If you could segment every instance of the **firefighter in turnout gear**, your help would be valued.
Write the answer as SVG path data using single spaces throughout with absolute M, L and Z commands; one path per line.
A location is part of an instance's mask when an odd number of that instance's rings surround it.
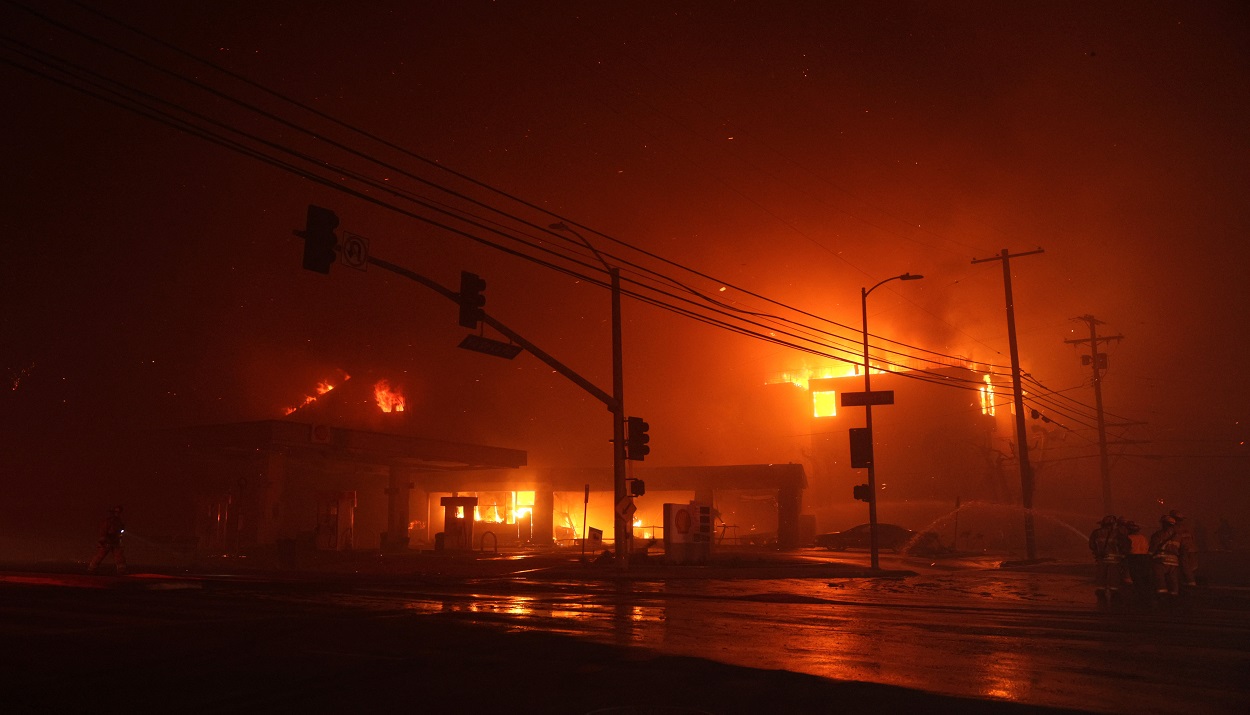
M 1149 546 L 1149 538 L 1141 532 L 1140 526 L 1132 521 L 1126 521 L 1125 527 L 1130 543 L 1130 549 L 1124 560 L 1126 573 L 1133 583 L 1128 591 L 1132 594 L 1130 600 L 1134 607 L 1144 607 L 1148 606 L 1153 596 L 1152 579 L 1152 562 Z
M 102 561 L 111 553 L 114 560 L 117 575 L 125 574 L 127 570 L 122 542 L 122 536 L 125 530 L 125 525 L 121 518 L 122 506 L 117 506 L 109 511 L 100 524 L 98 536 L 98 548 L 88 564 L 88 572 L 94 573 Z
M 1168 513 L 1175 521 L 1175 531 L 1180 542 L 1179 563 L 1179 574 L 1181 582 L 1187 587 L 1196 586 L 1197 556 L 1197 544 L 1190 521 L 1180 511 L 1173 510 Z
M 1092 532 L 1089 538 L 1089 546 L 1096 563 L 1096 588 L 1095 592 L 1100 608 L 1118 607 L 1122 605 L 1121 590 L 1124 580 L 1124 557 L 1130 552 L 1130 544 L 1127 533 L 1114 515 L 1107 515 L 1101 521 L 1099 527 Z
M 1179 593 L 1179 571 L 1182 542 L 1175 529 L 1176 520 L 1169 515 L 1163 515 L 1160 520 L 1161 528 L 1152 535 L 1150 542 L 1150 552 L 1152 556 L 1156 597 L 1161 605 L 1171 606 Z

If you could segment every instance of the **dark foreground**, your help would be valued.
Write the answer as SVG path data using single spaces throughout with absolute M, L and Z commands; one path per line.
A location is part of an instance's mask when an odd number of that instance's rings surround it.
M 296 713 L 402 711 L 550 713 L 830 713 L 887 712 L 1038 713 L 1060 710 L 938 696 L 896 687 L 829 680 L 783 671 L 742 668 L 694 658 L 668 656 L 538 632 L 505 632 L 457 622 L 455 615 L 392 612 L 318 604 L 314 599 L 293 608 L 289 582 L 282 600 L 265 597 L 270 586 L 204 583 L 187 589 L 172 580 L 169 588 L 135 587 L 131 579 L 96 578 L 100 587 L 83 587 L 77 576 L 59 585 L 55 576 L 45 584 L 1 582 L 0 679 L 5 681 L 5 713 L 96 712 L 160 713 L 231 712 Z

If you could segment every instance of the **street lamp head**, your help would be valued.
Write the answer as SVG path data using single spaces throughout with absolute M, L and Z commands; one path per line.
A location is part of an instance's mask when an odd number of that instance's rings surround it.
M 881 280 L 870 288 L 861 288 L 861 296 L 866 300 L 867 296 L 878 287 L 885 283 L 895 280 L 918 280 L 923 278 L 924 276 L 920 274 L 905 273 L 900 275 L 894 276 Z
M 565 223 L 561 222 L 549 224 L 549 228 L 553 230 L 566 231 L 570 229 Z

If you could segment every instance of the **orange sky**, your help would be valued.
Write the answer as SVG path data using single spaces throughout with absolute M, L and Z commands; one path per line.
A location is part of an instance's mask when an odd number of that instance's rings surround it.
M 1081 315 L 1095 315 L 1113 336 L 1103 398 L 1130 442 L 1121 470 L 1246 473 L 1246 300 L 1248 147 L 1247 12 L 1239 3 L 1050 3 L 1033 5 L 910 3 L 701 3 L 634 5 L 567 3 L 394 3 L 366 12 L 289 3 L 181 8 L 141 2 L 110 10 L 148 35 L 146 39 L 57 2 L 34 2 L 36 10 L 382 161 L 385 167 L 315 141 L 16 11 L 14 32 L 34 49 L 8 48 L 9 60 L 44 71 L 31 52 L 51 51 L 272 141 L 342 162 L 324 186 L 8 66 L 7 250 L 0 267 L 5 372 L 15 428 L 24 438 L 67 429 L 271 418 L 338 370 L 389 378 L 438 435 L 530 449 L 532 462 L 579 465 L 606 459 L 603 406 L 527 354 L 509 362 L 461 351 L 454 305 L 427 289 L 382 271 L 335 268 L 329 277 L 301 271 L 296 237 L 309 202 L 335 208 L 345 230 L 369 237 L 373 253 L 454 288 L 462 269 L 487 278 L 488 311 L 606 389 L 611 385 L 606 291 L 420 220 L 437 214 L 345 177 L 362 170 L 391 189 L 465 207 L 416 176 L 544 225 L 564 219 L 623 242 L 586 232 L 613 259 L 655 268 L 743 309 L 781 311 L 769 298 L 853 338 L 860 321 L 859 289 L 908 270 L 926 279 L 883 286 L 870 297 L 871 332 L 929 351 L 1008 364 L 1001 267 L 972 259 L 1044 248 L 1012 263 L 1022 365 L 1044 385 L 1092 405 L 1080 350 L 1064 340 L 1088 337 Z M 822 359 L 626 300 L 627 410 L 651 420 L 656 464 L 736 458 L 726 444 L 747 394 L 776 372 L 823 365 Z M 150 43 L 155 36 L 393 143 L 366 139 Z M 530 203 L 524 207 L 400 152 L 398 146 Z

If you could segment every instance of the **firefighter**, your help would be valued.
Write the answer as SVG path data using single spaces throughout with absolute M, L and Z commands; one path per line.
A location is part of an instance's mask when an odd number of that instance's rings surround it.
M 1175 531 L 1180 542 L 1179 563 L 1179 573 L 1182 583 L 1187 587 L 1192 587 L 1196 585 L 1197 554 L 1197 548 L 1195 536 L 1189 520 L 1179 510 L 1173 510 L 1168 513 L 1175 521 Z
M 1153 569 L 1156 599 L 1159 605 L 1173 606 L 1179 593 L 1179 570 L 1181 543 L 1175 528 L 1176 522 L 1175 517 L 1165 514 L 1160 518 L 1160 529 L 1153 534 L 1150 540 L 1150 551 L 1153 561 Z
M 1101 520 L 1099 527 L 1092 532 L 1089 538 L 1089 546 L 1096 563 L 1096 597 L 1100 608 L 1118 607 L 1122 605 L 1120 590 L 1124 580 L 1123 563 L 1124 556 L 1129 553 L 1130 543 L 1127 535 L 1115 515 L 1108 515 Z
M 1125 567 L 1132 584 L 1132 601 L 1135 606 L 1143 606 L 1149 604 L 1151 591 L 1151 560 L 1149 542 L 1149 538 L 1142 533 L 1139 525 L 1130 520 L 1125 523 L 1125 529 L 1129 538 L 1130 547 L 1125 559 Z
M 127 570 L 122 542 L 125 526 L 121 518 L 122 506 L 116 506 L 109 511 L 100 523 L 98 538 L 98 548 L 88 565 L 88 573 L 94 573 L 102 561 L 111 553 L 114 560 L 117 575 L 125 574 Z

